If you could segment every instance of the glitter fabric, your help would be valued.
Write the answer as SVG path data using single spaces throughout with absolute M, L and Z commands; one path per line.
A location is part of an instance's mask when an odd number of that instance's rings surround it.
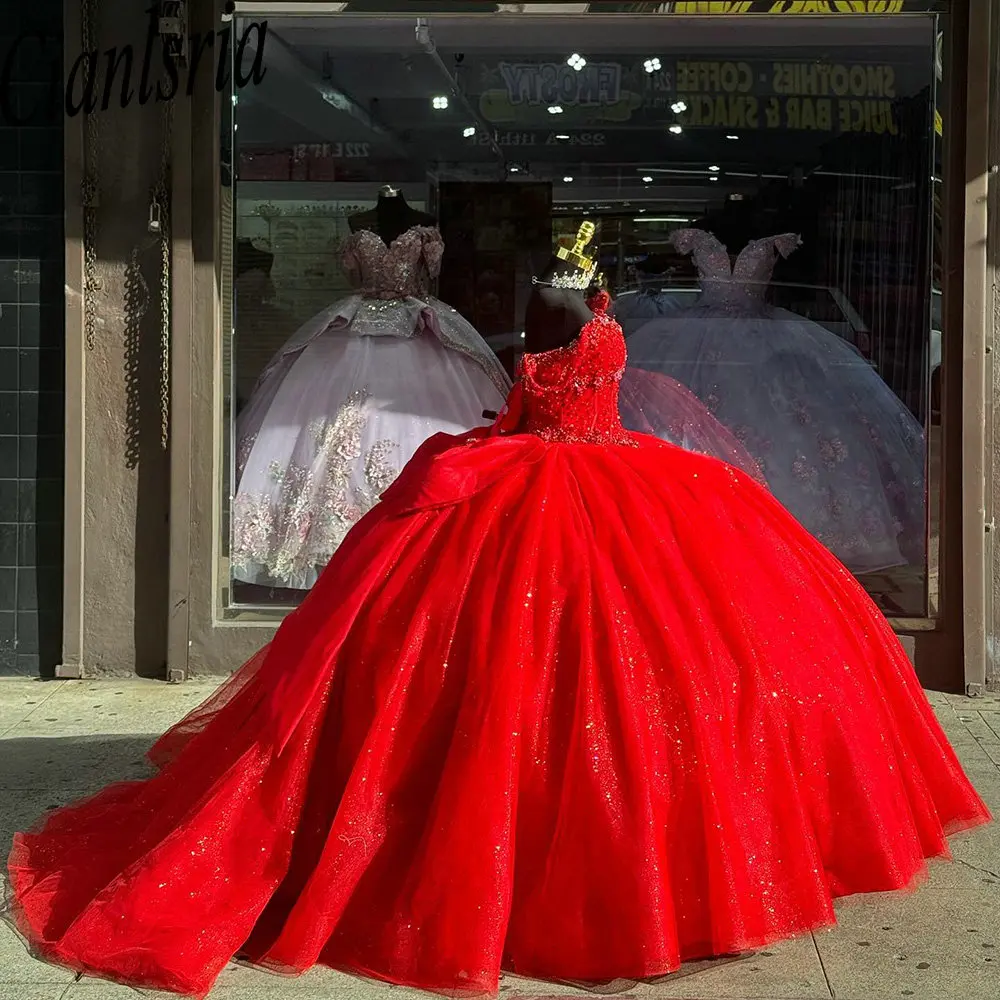
M 341 266 L 359 292 L 340 300 L 305 323 L 282 348 L 264 371 L 262 380 L 288 356 L 298 354 L 316 338 L 330 332 L 337 332 L 344 336 L 420 338 L 428 334 L 447 347 L 464 355 L 481 368 L 502 395 L 510 389 L 510 380 L 496 356 L 473 326 L 455 309 L 429 294 L 430 283 L 439 273 L 444 247 L 439 231 L 432 227 L 412 227 L 387 245 L 376 233 L 365 231 L 354 233 L 345 240 L 340 251 Z
M 292 588 L 308 589 L 353 525 L 372 507 L 397 474 L 401 463 L 398 443 L 388 437 L 364 442 L 373 411 L 371 394 L 363 388 L 351 394 L 335 414 L 311 421 L 305 439 L 310 464 L 271 460 L 269 489 L 253 492 L 246 488 L 240 490 L 233 501 L 233 533 L 230 555 L 232 570 L 237 579 L 273 578 Z M 255 437 L 244 445 L 251 452 Z
M 857 574 L 903 565 L 923 566 L 926 561 L 926 441 L 920 423 L 864 357 L 848 342 L 818 323 L 764 301 L 776 260 L 790 255 L 801 242 L 793 233 L 751 241 L 730 264 L 729 252 L 711 233 L 683 228 L 670 237 L 679 252 L 691 255 L 700 277 L 701 295 L 695 304 L 630 328 L 628 347 L 631 366 L 675 379 L 691 390 L 757 463 L 771 491 L 806 528 Z
M 834 896 L 913 886 L 930 856 L 947 855 L 946 833 L 984 823 L 990 814 L 965 777 L 894 634 L 851 575 L 763 488 L 730 466 L 619 427 L 614 389 L 626 359 L 619 328 L 598 316 L 570 347 L 529 359 L 508 410 L 493 428 L 427 440 L 376 506 L 352 529 L 304 603 L 286 619 L 269 646 L 153 747 L 157 774 L 59 810 L 15 838 L 10 860 L 12 918 L 38 955 L 76 970 L 142 986 L 204 996 L 232 956 L 287 974 L 320 964 L 450 994 L 496 993 L 501 969 L 566 982 L 653 977 L 676 969 L 682 960 L 733 952 L 832 923 Z
M 583 328 L 574 344 L 542 353 L 524 355 L 521 366 L 523 415 L 518 429 L 552 442 L 633 445 L 632 439 L 622 425 L 617 405 L 619 384 L 625 369 L 626 352 L 620 326 L 599 311 Z
M 628 430 L 650 434 L 688 450 L 718 458 L 734 466 L 763 483 L 764 479 L 758 464 L 728 429 L 724 427 L 692 393 L 677 381 L 661 374 L 626 366 L 619 389 L 619 412 L 623 426 Z M 612 299 L 607 290 L 599 289 L 587 298 L 586 305 L 596 314 L 611 315 Z M 615 322 L 620 324 L 615 311 Z

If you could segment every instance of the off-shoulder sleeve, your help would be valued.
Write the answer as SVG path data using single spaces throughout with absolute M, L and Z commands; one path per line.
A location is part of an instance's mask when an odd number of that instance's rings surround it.
M 725 248 L 713 234 L 706 231 L 694 228 L 686 228 L 675 231 L 669 238 L 670 244 L 681 254 L 694 254 L 701 250 L 726 252 Z
M 340 265 L 352 287 L 359 287 L 361 279 L 361 272 L 360 263 L 357 253 L 357 234 L 352 232 L 341 244 L 338 251 Z
M 444 243 L 438 229 L 433 227 L 426 227 L 422 234 L 422 252 L 429 276 L 433 278 L 439 276 L 444 249 Z
M 685 254 L 691 254 L 695 248 L 697 238 L 699 234 L 698 230 L 688 228 L 677 230 L 669 236 L 669 242 L 678 253 Z
M 797 234 L 791 233 L 786 233 L 773 238 L 773 244 L 776 251 L 784 258 L 789 257 L 802 243 L 801 237 Z

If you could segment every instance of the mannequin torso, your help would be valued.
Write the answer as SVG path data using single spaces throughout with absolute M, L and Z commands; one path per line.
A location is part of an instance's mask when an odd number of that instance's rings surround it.
M 387 246 L 400 235 L 415 226 L 436 226 L 437 222 L 432 215 L 410 208 L 401 192 L 387 184 L 380 190 L 376 207 L 371 210 L 353 215 L 348 218 L 348 223 L 352 232 L 367 230 L 377 233 Z
M 540 283 L 534 287 L 526 308 L 524 350 L 529 353 L 538 353 L 566 346 L 578 336 L 583 326 L 593 318 L 593 314 L 585 303 L 585 293 L 581 290 L 551 287 L 543 282 L 551 282 L 556 275 L 576 273 L 576 268 L 554 256 L 538 279 Z

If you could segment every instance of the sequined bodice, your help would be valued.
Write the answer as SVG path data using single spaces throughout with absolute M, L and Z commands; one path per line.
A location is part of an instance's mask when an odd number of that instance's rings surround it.
M 626 367 L 626 349 L 621 327 L 607 316 L 599 313 L 584 326 L 576 340 L 568 346 L 537 354 L 526 354 L 522 360 L 520 390 L 521 415 L 517 425 L 518 432 L 534 434 L 548 441 L 607 444 L 631 444 L 633 440 L 621 424 L 618 405 L 619 385 Z
M 365 230 L 351 234 L 341 249 L 341 264 L 351 282 L 364 297 L 385 299 L 423 297 L 428 293 L 430 281 L 439 274 L 444 245 L 439 232 L 435 227 L 416 226 L 407 230 L 387 245 L 378 234 Z
M 796 234 L 787 234 L 750 241 L 731 265 L 728 249 L 711 233 L 695 229 L 682 229 L 672 234 L 671 241 L 679 252 L 691 255 L 699 274 L 702 290 L 701 302 L 713 305 L 742 307 L 762 304 L 772 275 L 777 255 L 787 257 L 801 242 Z

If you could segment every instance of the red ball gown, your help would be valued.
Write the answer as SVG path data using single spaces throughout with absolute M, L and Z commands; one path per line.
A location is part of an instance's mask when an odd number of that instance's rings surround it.
M 834 923 L 834 897 L 910 887 L 931 857 L 947 855 L 946 834 L 987 821 L 989 812 L 966 778 L 893 632 L 850 574 L 763 488 L 732 466 L 623 429 L 616 404 L 626 349 L 619 325 L 598 314 L 570 346 L 525 358 L 521 381 L 496 428 L 428 440 L 374 509 L 350 532 L 305 602 L 287 618 L 268 647 L 153 747 L 154 777 L 114 786 L 54 813 L 15 840 L 10 859 L 12 917 L 38 955 L 76 970 L 141 986 L 204 996 L 232 956 L 281 972 L 301 972 L 316 963 L 444 993 L 495 993 L 501 971 L 575 982 L 663 975 L 691 958 L 738 951 Z

